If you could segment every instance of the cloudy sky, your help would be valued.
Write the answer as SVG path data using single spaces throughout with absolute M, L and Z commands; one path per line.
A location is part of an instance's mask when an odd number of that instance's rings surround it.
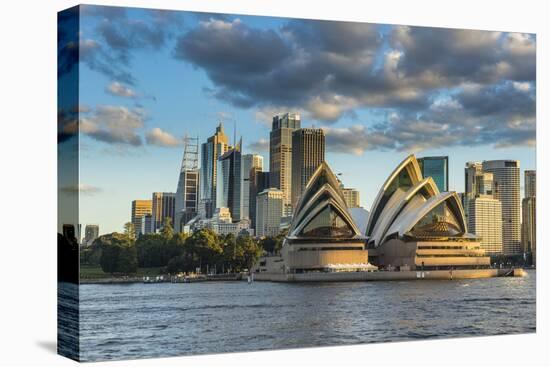
M 327 138 L 327 160 L 347 186 L 360 189 L 362 205 L 369 209 L 380 186 L 396 164 L 411 152 L 418 155 L 448 155 L 450 160 L 450 189 L 462 192 L 464 185 L 463 168 L 466 160 L 519 159 L 523 170 L 535 168 L 536 39 L 534 35 L 508 32 L 480 31 L 232 15 L 82 6 L 79 32 L 73 32 L 61 22 L 59 82 L 80 73 L 79 108 L 66 106 L 60 110 L 61 144 L 69 144 L 73 136 L 75 115 L 80 117 L 80 157 L 81 223 L 99 223 L 101 233 L 120 230 L 130 216 L 131 200 L 150 198 L 152 191 L 175 191 L 182 152 L 182 137 L 186 134 L 204 139 L 211 134 L 219 121 L 223 121 L 228 135 L 242 135 L 245 153 L 263 154 L 267 167 L 269 130 L 272 114 L 289 111 L 301 113 L 303 127 L 323 127 Z

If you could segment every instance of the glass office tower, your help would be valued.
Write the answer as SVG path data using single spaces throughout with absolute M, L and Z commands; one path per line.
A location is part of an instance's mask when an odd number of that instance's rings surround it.
M 429 157 L 419 158 L 418 161 L 423 177 L 432 177 L 436 184 L 440 192 L 448 192 L 449 171 L 448 166 L 448 156 L 439 156 L 437 157 Z

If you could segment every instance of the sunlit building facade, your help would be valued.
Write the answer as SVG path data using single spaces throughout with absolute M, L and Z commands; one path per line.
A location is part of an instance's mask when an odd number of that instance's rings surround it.
M 294 209 L 298 201 L 311 177 L 318 167 L 325 159 L 325 136 L 322 129 L 307 128 L 303 128 L 294 131 L 292 135 L 292 169 L 291 202 Z
M 347 206 L 349 208 L 358 208 L 361 206 L 360 203 L 360 195 L 358 190 L 351 188 L 342 188 L 342 192 Z
M 201 158 L 200 175 L 199 206 L 198 210 L 200 215 L 205 218 L 211 218 L 216 207 L 217 166 L 218 158 L 224 154 L 229 148 L 229 141 L 227 136 L 225 135 L 222 122 L 217 127 L 214 135 L 209 137 L 206 142 L 201 145 Z
M 148 214 L 151 215 L 152 213 L 152 200 L 133 200 L 131 206 L 131 221 L 134 226 L 135 231 L 138 236 L 141 232 L 141 217 Z
M 284 193 L 280 189 L 270 188 L 265 190 L 257 194 L 256 209 L 256 225 L 255 229 L 256 235 L 260 237 L 269 236 L 275 236 L 279 234 L 280 230 L 281 218 L 283 210 Z
M 525 170 L 524 173 L 524 196 L 527 197 L 535 197 L 536 195 L 536 171 L 534 170 Z
M 468 230 L 480 238 L 481 246 L 489 256 L 501 255 L 503 253 L 502 230 L 502 206 L 500 201 L 495 199 L 490 195 L 478 195 L 469 201 Z
M 152 195 L 152 205 L 153 227 L 153 231 L 155 232 L 159 230 L 163 227 L 165 219 L 169 217 L 172 228 L 174 224 L 175 212 L 175 193 L 163 192 L 154 192 Z
M 520 162 L 516 160 L 496 160 L 492 161 L 483 161 L 482 167 L 483 172 L 489 172 L 493 174 L 494 186 L 493 197 L 502 203 L 503 251 L 504 255 L 518 255 L 522 253 L 521 246 L 521 231 L 520 168 Z
M 270 183 L 272 187 L 280 189 L 283 193 L 283 210 L 286 215 L 291 215 L 292 211 L 291 198 L 292 172 L 292 133 L 301 127 L 300 114 L 290 113 L 273 116 L 272 129 L 270 133 L 269 161 Z
M 525 197 L 522 201 L 522 251 L 526 254 L 531 254 L 532 265 L 536 265 L 536 170 L 526 170 L 524 173 L 524 177 Z

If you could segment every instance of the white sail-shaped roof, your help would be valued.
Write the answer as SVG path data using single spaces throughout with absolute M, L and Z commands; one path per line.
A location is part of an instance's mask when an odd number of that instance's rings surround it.
M 443 203 L 446 203 L 452 217 L 458 228 L 458 234 L 462 235 L 466 233 L 466 223 L 462 207 L 458 195 L 454 192 L 443 192 L 423 202 L 419 200 L 414 203 L 410 202 L 398 216 L 387 231 L 385 237 L 396 235 L 400 237 L 410 233 L 410 231 L 434 209 Z M 385 238 L 381 238 L 382 243 Z
M 375 227 L 377 222 L 381 216 L 384 209 L 389 202 L 392 196 L 397 190 L 406 191 L 411 187 L 422 181 L 422 175 L 420 167 L 414 155 L 410 155 L 400 163 L 387 179 L 377 195 L 371 208 L 366 233 L 367 236 L 372 236 Z
M 412 203 L 416 206 L 418 202 L 422 203 L 426 201 L 431 197 L 438 195 L 439 193 L 437 186 L 431 177 L 428 177 L 419 182 L 406 191 L 398 188 L 390 198 L 382 211 L 378 220 L 375 224 L 369 242 L 374 244 L 376 246 L 380 244 L 389 228 L 394 222 L 399 214 L 403 211 L 406 206 Z
M 289 237 L 294 238 L 308 236 L 303 231 L 315 220 L 330 220 L 341 225 L 340 229 L 345 228 L 349 229 L 349 233 L 350 237 L 361 236 L 360 232 L 348 211 L 338 180 L 326 162 L 323 162 L 314 173 L 310 179 L 295 209 L 293 218 L 289 230 Z M 325 227 L 329 228 L 329 222 Z M 317 233 L 321 233 L 320 229 Z

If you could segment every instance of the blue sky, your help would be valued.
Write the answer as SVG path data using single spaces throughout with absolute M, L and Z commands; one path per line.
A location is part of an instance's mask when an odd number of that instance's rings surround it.
M 79 58 L 71 61 L 71 52 L 60 54 L 60 60 L 67 56 L 66 68 L 59 72 L 60 82 L 74 74 L 73 64 L 78 64 L 80 77 L 79 116 L 81 153 L 80 158 L 80 222 L 100 224 L 100 233 L 119 231 L 130 218 L 131 200 L 150 198 L 153 191 L 175 191 L 182 154 L 182 135 L 189 134 L 203 140 L 213 132 L 218 122 L 223 120 L 228 135 L 232 136 L 235 123 L 238 137 L 242 135 L 245 153 L 262 153 L 267 170 L 268 158 L 266 149 L 271 116 L 278 112 L 299 112 L 302 116 L 302 127 L 324 127 L 327 139 L 327 161 L 336 172 L 341 172 L 344 185 L 360 189 L 362 206 L 369 209 L 380 186 L 396 164 L 411 152 L 418 156 L 448 155 L 450 159 L 450 190 L 463 191 L 465 161 L 497 159 L 519 159 L 523 169 L 535 169 L 535 36 L 528 34 L 460 30 L 182 12 L 85 6 L 81 10 L 80 33 L 60 36 L 60 49 L 71 51 L 70 42 L 79 42 Z

